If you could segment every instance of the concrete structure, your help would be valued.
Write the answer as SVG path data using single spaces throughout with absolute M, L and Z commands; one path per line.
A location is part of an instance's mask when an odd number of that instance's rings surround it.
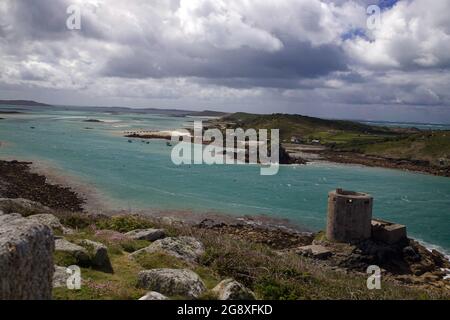
M 373 198 L 368 194 L 342 190 L 343 189 L 337 189 L 337 190 L 329 192 L 328 202 L 327 230 L 326 235 L 328 240 L 340 242 L 349 242 L 367 239 L 371 237 L 371 227 Z
M 396 243 L 407 238 L 406 226 L 386 221 L 378 219 L 373 219 L 371 222 L 372 235 L 372 239 L 384 242 L 390 244 L 394 244 Z

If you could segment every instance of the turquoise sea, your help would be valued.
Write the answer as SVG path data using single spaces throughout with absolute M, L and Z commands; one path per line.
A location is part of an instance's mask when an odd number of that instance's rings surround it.
M 110 201 L 110 205 L 118 208 L 133 209 L 188 210 L 194 212 L 213 212 L 236 215 L 251 215 L 262 214 L 278 218 L 285 218 L 314 230 L 324 228 L 326 220 L 327 192 L 338 187 L 371 193 L 374 197 L 374 216 L 408 225 L 408 235 L 438 247 L 450 253 L 450 178 L 386 169 L 322 163 L 314 163 L 303 166 L 282 166 L 276 176 L 261 176 L 257 165 L 191 165 L 177 166 L 172 163 L 170 157 L 171 148 L 167 146 L 165 141 L 152 140 L 147 144 L 137 140 L 131 143 L 121 135 L 122 131 L 141 128 L 148 130 L 179 129 L 190 125 L 195 118 L 148 114 L 118 113 L 119 114 L 88 111 L 45 109 L 31 109 L 22 114 L 0 114 L 0 142 L 0 158 L 16 157 L 20 159 L 47 161 L 68 174 L 77 177 L 93 186 Z M 103 123 L 87 123 L 85 119 L 101 119 Z

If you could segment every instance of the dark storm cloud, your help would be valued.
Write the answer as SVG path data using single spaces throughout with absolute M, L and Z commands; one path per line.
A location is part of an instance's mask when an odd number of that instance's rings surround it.
M 17 34 L 28 38 L 39 39 L 45 39 L 61 37 L 68 32 L 67 28 L 65 27 L 67 3 L 66 1 L 39 0 L 19 0 L 12 2 L 11 10 L 9 11 L 12 30 Z
M 253 86 L 287 88 L 296 87 L 295 79 L 312 78 L 326 75 L 332 72 L 347 70 L 346 57 L 344 53 L 339 47 L 331 45 L 325 45 L 314 47 L 309 43 L 296 41 L 289 39 L 283 39 L 283 47 L 279 51 L 270 52 L 247 48 L 242 48 L 235 50 L 218 50 L 210 47 L 203 52 L 197 52 L 195 56 L 182 54 L 164 50 L 157 52 L 139 51 L 135 50 L 128 55 L 116 57 L 108 61 L 101 73 L 105 76 L 131 78 L 195 77 L 201 78 L 206 81 L 210 80 L 214 83 L 236 88 Z
M 71 30 L 66 27 L 66 22 L 70 14 L 66 11 L 72 3 L 70 0 L 15 0 L 10 2 L 8 17 L 3 18 L 7 21 L 8 31 L 16 37 L 16 41 L 19 38 L 26 40 L 46 41 L 51 40 L 63 40 L 75 35 L 79 35 L 88 38 L 96 38 L 101 39 L 107 37 L 97 27 L 91 16 L 85 13 L 95 9 L 91 6 L 87 5 L 80 6 L 80 11 L 83 15 L 83 28 L 76 34 Z

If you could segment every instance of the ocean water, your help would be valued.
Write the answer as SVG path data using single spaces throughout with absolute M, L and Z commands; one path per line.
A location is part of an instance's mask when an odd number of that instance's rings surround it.
M 313 230 L 324 228 L 326 221 L 327 192 L 338 187 L 371 193 L 374 197 L 374 216 L 407 225 L 410 236 L 450 252 L 450 178 L 379 168 L 321 163 L 315 163 L 304 166 L 282 166 L 276 176 L 261 176 L 258 165 L 191 165 L 175 166 L 170 159 L 171 148 L 167 146 L 165 141 L 151 140 L 149 144 L 136 140 L 131 144 L 120 132 L 130 129 L 162 130 L 183 128 L 192 124 L 193 118 L 182 118 L 159 115 L 113 114 L 77 111 L 57 111 L 50 109 L 21 114 L 1 114 L 0 127 L 0 158 L 15 157 L 22 159 L 48 161 L 60 169 L 94 186 L 116 208 L 133 209 L 189 210 L 195 212 L 214 212 L 235 215 L 251 215 L 262 214 L 278 218 L 285 218 Z M 105 123 L 87 123 L 85 119 L 101 119 Z
M 374 126 L 389 127 L 411 128 L 416 128 L 422 130 L 450 130 L 450 124 L 446 124 L 424 123 L 419 123 L 392 122 L 370 121 L 361 121 L 362 123 Z

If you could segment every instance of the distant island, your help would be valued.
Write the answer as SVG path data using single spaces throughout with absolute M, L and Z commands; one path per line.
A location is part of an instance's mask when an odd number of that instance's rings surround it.
M 280 132 L 280 140 L 282 147 L 288 154 L 291 159 L 299 158 L 308 161 L 323 160 L 332 162 L 358 164 L 377 167 L 383 167 L 423 172 L 436 175 L 450 177 L 450 130 L 421 130 L 413 127 L 407 128 L 373 126 L 354 121 L 340 120 L 329 120 L 306 116 L 289 114 L 252 114 L 239 112 L 214 120 L 209 121 L 208 126 L 218 128 L 222 130 L 239 127 L 245 129 L 279 128 Z
M 27 100 L 0 100 L 0 105 L 5 105 L 24 106 L 50 106 L 52 105 L 36 102 L 37 101 Z
M 173 116 L 184 117 L 188 116 L 207 117 L 221 117 L 229 115 L 229 113 L 219 111 L 209 110 L 198 111 L 178 109 L 170 109 L 148 108 L 115 107 L 91 106 L 56 106 L 62 110 L 72 110 L 85 111 L 87 110 L 95 112 L 105 112 L 115 114 L 125 113 L 142 114 L 159 114 Z M 56 107 L 53 105 L 47 104 L 34 101 L 30 100 L 0 100 L 0 105 L 24 106 Z
M 229 113 L 222 112 L 218 111 L 208 110 L 203 110 L 205 111 L 193 112 L 186 115 L 191 116 L 196 116 L 213 117 L 221 117 L 229 115 Z

